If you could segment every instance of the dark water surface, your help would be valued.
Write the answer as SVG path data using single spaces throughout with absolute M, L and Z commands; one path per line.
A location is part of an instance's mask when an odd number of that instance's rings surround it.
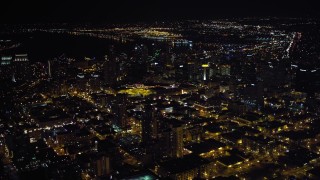
M 57 57 L 64 54 L 68 57 L 79 59 L 86 57 L 93 57 L 102 58 L 106 54 L 108 49 L 111 45 L 115 45 L 124 48 L 125 46 L 116 42 L 110 41 L 112 40 L 94 38 L 90 37 L 77 36 L 73 36 L 65 34 L 55 34 L 39 32 L 37 33 L 22 34 L 16 35 L 11 35 L 7 36 L 1 35 L 1 39 L 11 39 L 22 44 L 21 46 L 15 49 L 6 50 L 0 53 L 0 54 L 4 54 L 13 55 L 17 53 L 27 53 L 29 57 L 30 61 L 45 61 L 49 59 Z

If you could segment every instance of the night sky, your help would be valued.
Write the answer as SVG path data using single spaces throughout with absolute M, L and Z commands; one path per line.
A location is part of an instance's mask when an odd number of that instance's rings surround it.
M 165 20 L 188 19 L 207 19 L 222 18 L 264 16 L 291 17 L 306 17 L 319 18 L 320 14 L 316 2 L 312 2 L 308 0 L 298 2 L 286 0 L 208 0 L 153 0 L 92 0 L 82 1 L 68 0 L 68 2 L 50 0 L 34 1 L 10 0 L 9 2 L 1 1 L 0 7 L 0 23 L 26 23 L 49 22 L 121 22 Z

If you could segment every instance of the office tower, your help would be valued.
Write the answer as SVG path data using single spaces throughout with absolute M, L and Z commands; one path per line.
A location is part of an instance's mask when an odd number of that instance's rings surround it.
M 220 74 L 223 76 L 230 76 L 231 72 L 230 74 L 231 70 L 231 66 L 229 65 L 223 64 L 225 65 L 221 65 L 219 66 L 220 70 Z
M 16 54 L 15 57 L 14 62 L 28 62 L 29 61 L 28 56 L 27 54 Z
M 1 64 L 0 65 L 3 66 L 10 65 L 12 62 L 12 56 L 2 56 L 1 59 Z
M 192 62 L 186 62 L 188 63 L 179 64 L 176 68 L 175 77 L 176 75 L 176 80 L 177 82 L 186 81 L 195 81 L 197 78 L 197 71 L 196 64 Z
M 183 126 L 176 124 L 170 128 L 163 132 L 162 137 L 163 135 L 164 144 L 166 151 L 166 155 L 168 155 L 173 158 L 179 158 L 183 157 L 183 146 L 184 148 L 183 141 Z
M 128 99 L 127 94 L 118 94 L 116 97 L 117 101 L 116 102 L 116 107 L 115 111 L 116 123 L 121 129 L 126 130 L 128 125 L 127 115 L 127 111 Z
M 157 139 L 158 137 L 158 126 L 159 126 L 157 117 L 156 116 L 156 108 L 155 108 L 151 105 L 146 105 L 145 108 L 145 113 L 143 117 L 142 124 L 142 140 L 145 142 L 147 142 L 153 139 Z
M 146 45 L 140 44 L 142 45 L 136 45 L 133 52 L 134 53 L 134 57 L 135 57 L 137 61 L 145 61 L 148 57 L 148 47 Z
M 152 141 L 152 139 L 156 137 L 157 129 L 157 124 L 155 118 L 155 110 L 153 106 L 151 105 L 146 105 L 145 107 L 145 111 L 142 120 L 142 142 L 144 143 L 148 143 Z
M 51 63 L 52 62 L 48 61 L 48 75 L 50 79 L 52 77 L 51 72 Z
M 152 120 L 152 138 L 154 139 L 158 139 L 158 133 L 159 123 L 157 115 L 155 114 Z M 155 110 L 154 113 L 156 113 Z
M 177 127 L 176 127 L 172 129 L 171 137 L 172 141 L 172 153 L 173 157 L 174 157 L 178 158 L 183 157 L 183 127 L 181 126 Z
M 28 67 L 29 62 L 28 55 L 26 54 L 16 54 L 12 64 L 13 66 L 13 70 L 15 75 L 15 79 L 18 81 L 19 80 L 23 80 L 29 77 L 27 74 L 31 69 L 29 65 Z
M 115 57 L 111 56 L 110 55 L 110 59 L 108 56 L 105 56 L 104 71 L 104 75 L 105 83 L 110 86 L 112 87 L 116 85 L 117 81 L 117 79 L 119 71 L 119 63 Z
M 98 156 L 95 162 L 95 172 L 97 176 L 105 176 L 110 174 L 110 158 L 104 155 L 99 155 L 101 156 Z
M 254 63 L 250 62 L 244 62 L 246 63 L 242 63 L 241 68 L 241 75 L 243 79 L 244 82 L 248 84 L 255 84 L 256 82 L 257 75 L 256 72 L 256 67 Z
M 179 82 L 183 81 L 187 79 L 187 77 L 184 77 L 184 70 L 185 72 L 184 67 L 184 66 L 182 63 L 181 65 L 177 65 L 175 68 L 175 77 L 177 82 Z
M 186 65 L 185 64 L 186 68 L 184 72 L 185 73 L 187 77 L 187 81 L 196 81 L 197 79 L 197 73 L 198 73 L 197 69 L 198 69 L 196 64 L 193 62 L 189 62 Z
M 208 72 L 210 71 L 206 70 L 209 68 L 209 64 L 202 64 L 203 72 L 203 79 L 205 82 L 208 78 Z

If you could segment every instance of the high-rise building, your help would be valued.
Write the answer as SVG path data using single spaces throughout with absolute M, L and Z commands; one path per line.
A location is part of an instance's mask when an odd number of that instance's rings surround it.
M 137 61 L 143 61 L 147 59 L 148 57 L 148 47 L 146 45 L 140 44 L 142 45 L 136 45 L 133 52 L 134 53 L 134 57 L 135 57 Z
M 126 130 L 128 125 L 127 112 L 126 113 L 128 102 L 128 98 L 127 94 L 117 94 L 116 99 L 117 99 L 116 103 L 115 114 L 116 119 L 116 123 L 121 129 Z
M 29 61 L 28 56 L 27 54 L 16 54 L 15 57 L 14 62 L 28 62 Z
M 176 81 L 180 81 L 178 82 L 185 81 L 195 81 L 197 78 L 197 71 L 196 64 L 193 62 L 186 62 L 188 63 L 179 64 L 176 68 L 175 77 L 176 75 Z
M 159 125 L 159 123 L 157 115 L 155 113 L 155 116 L 152 120 L 152 138 L 154 139 L 158 139 L 158 133 L 159 129 L 158 131 Z M 153 112 L 156 113 L 158 112 Z
M 110 158 L 104 155 L 102 155 L 98 157 L 97 158 L 95 162 L 95 171 L 96 175 L 100 177 L 101 176 L 106 176 L 110 174 Z
M 155 108 L 151 105 L 146 105 L 145 107 L 145 111 L 144 115 L 142 119 L 142 139 L 143 143 L 148 143 L 152 141 L 152 139 L 156 139 L 157 137 L 157 128 L 158 126 L 157 121 L 155 117 Z
M 173 157 L 175 157 L 179 158 L 183 156 L 183 127 L 181 126 L 177 127 L 176 127 L 172 129 L 171 137 L 172 139 L 172 153 Z
M 30 64 L 29 63 L 28 55 L 26 54 L 16 54 L 12 64 L 13 64 L 13 66 L 15 78 L 18 82 L 18 80 L 22 80 L 28 78 L 28 72 L 30 72 L 31 68 L 26 64 Z
M 202 80 L 204 81 L 208 80 L 209 77 L 208 72 L 209 74 L 208 67 L 209 69 L 209 64 L 202 64 L 203 72 L 203 79 Z
M 166 149 L 166 153 L 171 157 L 175 158 L 179 158 L 183 157 L 183 146 L 184 148 L 183 139 L 183 126 L 176 124 L 174 125 L 163 133 L 164 141 Z
M 13 60 L 12 56 L 2 56 L 1 59 L 1 64 L 0 65 L 3 66 L 10 65 L 12 62 L 12 58 Z
M 231 70 L 231 66 L 229 65 L 223 64 L 225 65 L 221 65 L 219 66 L 220 70 L 220 74 L 223 76 L 230 76 L 231 72 L 230 74 Z
M 52 77 L 51 70 L 51 63 L 52 62 L 48 61 L 48 75 L 50 79 Z
M 119 63 L 115 57 L 111 56 L 110 55 L 110 59 L 108 56 L 105 56 L 104 73 L 104 75 L 105 83 L 110 86 L 115 86 L 117 82 L 117 78 L 119 73 Z
M 242 81 L 248 84 L 255 84 L 256 82 L 257 75 L 256 72 L 256 65 L 252 62 L 246 62 L 241 64 L 241 73 Z

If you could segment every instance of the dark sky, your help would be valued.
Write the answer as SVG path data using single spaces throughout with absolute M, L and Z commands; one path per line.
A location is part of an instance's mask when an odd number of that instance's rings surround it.
M 216 0 L 151 0 L 89 0 L 85 1 L 79 0 L 78 1 L 72 0 L 44 0 L 40 1 L 28 0 L 2 0 L 0 3 L 0 23 L 26 23 L 49 22 L 115 22 L 138 21 L 181 19 L 209 19 L 229 17 L 275 16 L 288 17 L 312 17 L 319 18 L 320 13 L 315 1 L 305 0 L 297 2 L 294 0 Z

